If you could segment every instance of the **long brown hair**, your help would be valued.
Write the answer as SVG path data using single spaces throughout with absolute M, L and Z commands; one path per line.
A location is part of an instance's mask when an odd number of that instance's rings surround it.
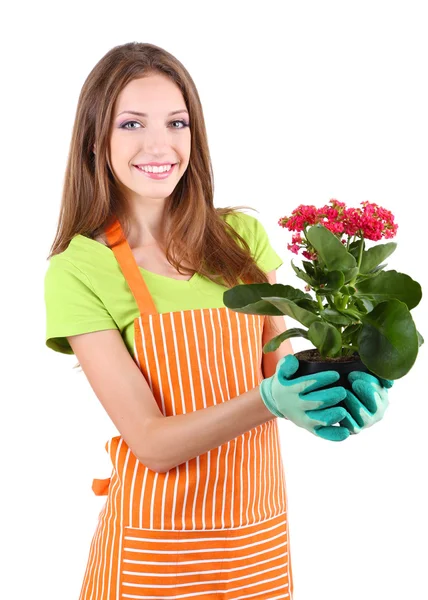
M 173 192 L 165 201 L 165 215 L 171 227 L 166 231 L 165 243 L 167 260 L 182 274 L 196 272 L 217 283 L 222 279 L 222 283 L 229 287 L 240 284 L 239 279 L 246 283 L 268 283 L 267 275 L 256 265 L 247 242 L 221 217 L 243 208 L 257 210 L 247 206 L 215 208 L 213 204 L 214 186 L 212 167 L 202 106 L 196 87 L 190 75 L 181 62 L 164 49 L 149 43 L 132 42 L 114 47 L 104 55 L 91 71 L 83 85 L 78 101 L 65 174 L 57 232 L 47 260 L 65 250 L 73 237 L 79 234 L 95 239 L 115 218 L 119 219 L 126 238 L 129 232 L 130 218 L 121 190 L 114 177 L 109 155 L 109 145 L 115 102 L 122 89 L 134 79 L 156 74 L 168 76 L 181 90 L 190 117 L 191 149 L 189 165 Z M 192 265 L 192 269 L 180 266 L 183 260 Z M 96 154 L 92 151 L 95 144 Z

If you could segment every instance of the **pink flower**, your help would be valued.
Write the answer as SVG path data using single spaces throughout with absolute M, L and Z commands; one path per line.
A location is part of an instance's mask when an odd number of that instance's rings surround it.
M 323 223 L 321 220 L 321 224 L 333 233 L 338 234 L 338 233 L 342 234 L 343 230 L 343 224 L 344 223 L 336 221 L 338 222 L 332 221 Z
M 389 239 L 393 237 L 396 234 L 398 227 L 394 222 L 394 215 L 389 211 L 381 207 L 374 203 L 370 203 L 367 201 L 360 202 L 363 206 L 362 226 L 361 228 L 364 237 L 373 241 L 379 241 L 383 236 Z
M 331 206 L 326 205 L 317 210 L 318 222 L 335 234 L 341 234 L 344 232 L 343 217 L 345 210 L 345 204 L 335 199 L 331 199 L 329 202 Z
M 287 245 L 287 248 L 297 255 L 302 248 L 302 255 L 309 260 L 317 260 L 317 254 L 300 233 L 312 225 L 320 224 L 340 238 L 343 236 L 364 238 L 374 241 L 378 241 L 383 237 L 387 239 L 393 238 L 397 232 L 398 226 L 394 221 L 394 215 L 389 211 L 373 203 L 366 201 L 361 202 L 362 208 L 347 208 L 345 204 L 335 199 L 330 199 L 329 203 L 318 209 L 313 205 L 305 205 L 301 204 L 292 212 L 290 217 L 282 217 L 277 221 L 280 226 L 296 233 L 292 237 L 292 243 Z M 341 242 L 346 245 L 347 241 L 345 237 Z
M 362 222 L 362 230 L 364 238 L 374 241 L 378 241 L 382 238 L 382 234 L 383 224 L 371 216 L 364 216 Z
M 305 227 L 316 224 L 317 214 L 317 209 L 312 205 L 307 206 L 303 205 L 299 205 L 292 213 L 291 217 L 284 217 L 279 220 L 280 226 L 285 227 L 290 231 L 303 231 Z
M 316 252 L 313 252 L 307 251 L 306 250 L 302 252 L 302 255 L 309 260 L 317 260 L 317 256 Z
M 338 219 L 336 218 L 340 215 L 337 209 L 331 207 L 325 206 L 318 211 L 318 215 L 321 217 L 325 217 L 326 219 L 331 220 Z
M 300 250 L 300 246 L 296 244 L 287 244 L 287 249 L 296 254 L 298 254 L 299 250 Z
M 398 226 L 397 224 L 394 224 L 390 227 L 388 227 L 385 229 L 384 236 L 386 239 L 390 239 L 394 237 L 395 236 L 397 232 Z
M 361 217 L 362 213 L 361 209 L 357 208 L 349 208 L 344 211 L 343 220 L 344 233 L 349 236 L 354 236 L 362 228 L 362 224 Z
M 345 204 L 335 199 L 331 199 L 329 202 L 331 206 L 326 205 L 319 209 L 318 209 L 317 213 L 320 220 L 323 217 L 327 218 L 330 221 L 335 220 L 340 220 L 341 216 L 343 213 L 345 208 Z

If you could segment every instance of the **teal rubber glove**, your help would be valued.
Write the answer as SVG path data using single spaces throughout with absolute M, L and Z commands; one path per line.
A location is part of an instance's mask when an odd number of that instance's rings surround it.
M 354 371 L 348 374 L 348 379 L 351 384 L 353 392 L 346 390 L 347 394 L 344 401 L 348 414 L 340 424 L 349 429 L 351 434 L 357 434 L 362 430 L 373 425 L 382 419 L 389 404 L 388 393 L 388 389 L 391 388 L 394 382 L 392 380 L 377 378 L 371 374 L 360 371 Z
M 346 393 L 345 387 L 337 386 L 326 390 L 312 391 L 333 383 L 339 379 L 339 374 L 335 371 L 325 371 L 289 380 L 288 378 L 296 372 L 299 366 L 299 361 L 295 356 L 290 354 L 280 359 L 277 364 L 275 374 L 271 377 L 263 379 L 259 388 L 263 402 L 272 413 L 279 417 L 284 417 L 317 436 L 332 441 L 342 441 L 351 435 L 348 428 L 334 424 L 344 420 L 348 414 L 345 408 L 333 406 L 345 399 Z

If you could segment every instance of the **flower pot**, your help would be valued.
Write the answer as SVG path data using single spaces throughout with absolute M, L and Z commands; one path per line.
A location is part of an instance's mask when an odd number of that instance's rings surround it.
M 317 389 L 327 389 L 336 386 L 342 386 L 352 392 L 352 386 L 348 379 L 348 374 L 353 371 L 362 371 L 373 375 L 361 360 L 357 353 L 349 357 L 327 358 L 322 358 L 317 349 L 311 349 L 295 353 L 295 357 L 299 360 L 299 367 L 295 374 L 289 378 L 292 379 L 303 376 L 308 375 L 322 371 L 328 371 L 333 370 L 339 372 L 340 379 L 332 384 Z M 344 406 L 343 402 L 339 402 L 336 406 Z

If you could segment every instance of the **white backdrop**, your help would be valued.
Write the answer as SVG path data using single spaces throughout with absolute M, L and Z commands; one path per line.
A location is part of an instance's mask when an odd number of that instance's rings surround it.
M 262 221 L 276 250 L 286 261 L 278 272 L 278 281 L 298 286 L 286 248 L 291 236 L 276 223 L 300 203 L 324 204 L 333 197 L 357 207 L 363 199 L 378 203 L 396 214 L 398 247 L 387 266 L 411 275 L 427 290 L 426 250 L 428 135 L 426 69 L 428 23 L 423 2 L 226 2 L 179 2 L 75 3 L 68 5 L 24 2 L 6 11 L 7 33 L 2 39 L 3 94 L 1 98 L 3 190 L 3 304 L 2 401 L 1 587 L 6 599 L 77 600 L 90 543 L 105 497 L 96 497 L 91 490 L 92 479 L 110 476 L 110 464 L 103 444 L 117 432 L 81 372 L 72 369 L 77 359 L 46 349 L 43 279 L 58 217 L 63 177 L 78 96 L 88 72 L 112 46 L 131 41 L 152 42 L 165 48 L 182 61 L 194 79 L 202 99 L 214 169 L 216 206 L 248 204 L 261 211 L 253 214 Z M 428 597 L 426 578 L 427 549 L 427 349 L 424 345 L 411 372 L 390 390 L 390 406 L 382 422 L 339 445 L 321 440 L 288 422 L 280 421 L 281 440 L 287 479 L 295 600 L 422 600 Z M 418 328 L 428 341 L 426 298 L 412 312 Z M 299 340 L 292 343 L 295 351 L 307 347 Z

